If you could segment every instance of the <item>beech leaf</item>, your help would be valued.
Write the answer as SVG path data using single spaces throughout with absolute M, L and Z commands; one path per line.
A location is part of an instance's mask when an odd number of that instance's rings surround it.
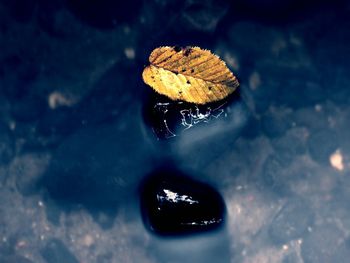
M 221 100 L 225 98 L 233 92 L 239 86 L 239 82 L 223 61 L 217 56 L 209 51 L 198 47 L 188 47 L 184 48 L 164 46 L 154 49 L 150 55 L 149 59 L 150 65 L 145 68 L 142 74 L 144 82 L 153 88 L 157 92 L 168 97 L 173 100 L 180 100 L 197 104 L 204 104 Z

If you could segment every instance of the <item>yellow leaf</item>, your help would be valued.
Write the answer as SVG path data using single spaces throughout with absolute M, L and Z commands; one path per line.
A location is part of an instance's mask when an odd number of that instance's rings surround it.
M 182 48 L 165 46 L 154 49 L 149 58 L 150 65 L 145 68 L 142 75 L 145 83 L 152 87 L 155 91 L 168 97 L 173 100 L 180 100 L 197 104 L 205 104 L 223 99 L 233 92 L 239 85 L 238 80 L 219 57 L 213 54 L 209 50 L 205 50 L 198 47 L 190 47 Z

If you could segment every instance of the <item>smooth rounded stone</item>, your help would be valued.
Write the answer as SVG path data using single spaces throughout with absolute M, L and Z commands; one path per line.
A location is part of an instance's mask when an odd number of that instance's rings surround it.
M 144 222 L 147 228 L 156 233 L 163 235 L 180 235 L 206 231 L 218 228 L 223 225 L 225 214 L 225 205 L 223 200 L 219 193 L 212 187 L 206 184 L 194 180 L 169 167 L 160 169 L 156 171 L 146 178 L 141 186 L 141 209 Z
M 323 164 L 329 164 L 329 160 L 330 156 L 334 153 L 339 146 L 338 139 L 336 133 L 330 130 L 322 130 L 311 134 L 311 135 L 307 143 L 310 155 L 315 161 L 320 163 Z
M 68 263 L 78 263 L 79 261 L 65 245 L 61 240 L 53 238 L 49 240 L 45 246 L 41 251 L 41 254 L 47 263 L 59 263 L 63 262 Z
M 313 228 L 311 233 L 307 237 L 303 239 L 301 250 L 301 254 L 303 258 L 305 263 L 325 263 L 334 262 L 345 263 L 349 262 L 349 254 L 350 249 L 349 242 L 346 242 L 345 237 L 345 233 L 334 224 L 326 223 Z
M 181 101 L 173 101 L 163 96 L 156 94 L 150 94 L 147 101 L 144 106 L 143 112 L 144 120 L 153 131 L 158 139 L 168 139 L 188 133 L 189 130 L 200 127 L 207 127 L 232 115 L 232 110 L 229 108 L 240 101 L 240 97 L 239 92 L 236 92 L 224 100 L 204 105 L 199 105 L 188 103 Z
M 269 228 L 269 233 L 270 237 L 274 243 L 281 244 L 287 243 L 292 240 L 299 238 L 303 238 L 307 232 L 308 227 L 312 225 L 313 217 L 313 213 L 310 208 L 304 200 L 299 199 L 289 200 L 279 212 L 273 220 Z

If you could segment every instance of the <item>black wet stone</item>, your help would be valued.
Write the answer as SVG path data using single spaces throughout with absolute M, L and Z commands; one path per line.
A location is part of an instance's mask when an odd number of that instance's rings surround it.
M 219 227 L 223 224 L 225 209 L 224 201 L 218 192 L 212 187 L 206 184 L 191 179 L 180 173 L 176 172 L 172 169 L 162 169 L 156 171 L 145 180 L 141 188 L 141 209 L 145 225 L 152 231 L 162 235 L 181 235 L 202 232 L 215 229 Z
M 208 126 L 215 122 L 232 115 L 232 111 L 230 107 L 240 100 L 240 96 L 238 92 L 234 92 L 232 95 L 220 101 L 210 103 L 203 105 L 197 105 L 192 103 L 188 103 L 180 100 L 176 101 L 171 100 L 164 96 L 156 94 L 151 94 L 148 98 L 143 108 L 143 116 L 146 123 L 153 131 L 158 139 L 167 139 L 179 136 L 187 130 L 199 126 Z M 181 95 L 183 91 L 179 91 L 179 95 Z

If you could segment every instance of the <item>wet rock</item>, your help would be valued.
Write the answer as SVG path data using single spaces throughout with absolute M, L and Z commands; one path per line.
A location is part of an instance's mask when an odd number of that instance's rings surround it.
M 57 239 L 52 239 L 47 242 L 47 243 L 45 247 L 41 250 L 41 254 L 47 263 L 59 263 L 63 262 L 68 263 L 77 263 L 79 262 L 75 256 L 72 253 L 64 244 L 61 240 Z
M 151 94 L 147 102 L 144 107 L 144 112 L 143 112 L 145 121 L 152 129 L 158 139 L 167 139 L 178 136 L 193 128 L 209 126 L 216 122 L 225 118 L 232 114 L 232 110 L 229 107 L 239 100 L 239 95 L 237 91 L 231 96 L 224 100 L 204 105 L 199 105 L 188 103 L 181 101 L 173 101 L 163 96 L 155 94 Z
M 313 219 L 313 214 L 309 207 L 303 200 L 298 199 L 296 200 L 290 200 L 280 211 L 274 219 L 270 226 L 269 231 L 270 236 L 273 241 L 278 244 L 283 244 L 288 242 L 294 239 L 305 237 L 305 234 Z
M 339 146 L 338 139 L 336 133 L 330 130 L 324 130 L 313 133 L 308 140 L 308 146 L 309 152 L 312 158 L 316 161 L 323 164 L 328 164 L 330 155 L 335 152 L 335 151 Z
M 224 201 L 218 192 L 208 185 L 193 180 L 180 173 L 173 170 L 164 168 L 156 171 L 147 178 L 141 188 L 141 207 L 144 221 L 147 227 L 158 234 L 165 235 L 179 235 L 205 231 L 217 228 L 223 224 L 225 209 Z

